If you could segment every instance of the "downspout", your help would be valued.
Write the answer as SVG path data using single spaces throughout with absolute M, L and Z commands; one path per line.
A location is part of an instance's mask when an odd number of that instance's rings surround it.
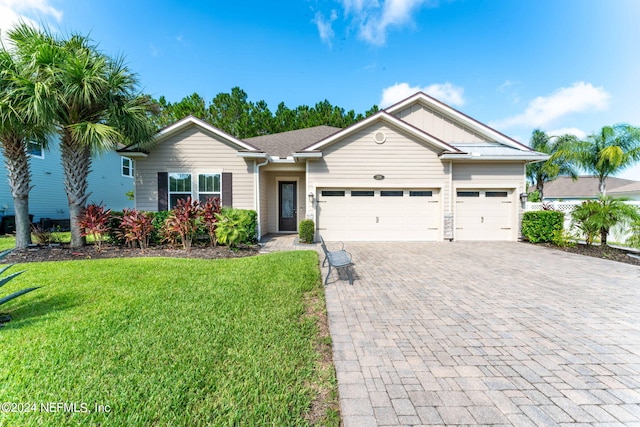
M 453 174 L 452 170 L 453 166 L 453 163 L 450 159 L 449 166 L 449 209 L 451 233 L 449 241 L 455 241 L 455 220 L 456 222 L 454 207 L 454 201 Z
M 256 201 L 257 223 L 257 240 L 259 241 L 261 237 L 261 206 L 260 199 L 261 201 L 260 183 L 261 179 L 259 171 L 260 167 L 267 165 L 269 162 L 268 156 L 263 163 L 258 164 L 256 160 L 255 168 L 256 180 L 257 180 L 256 189 Z

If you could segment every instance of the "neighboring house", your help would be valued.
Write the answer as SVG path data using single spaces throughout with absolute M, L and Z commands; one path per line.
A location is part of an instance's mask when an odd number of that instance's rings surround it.
M 570 177 L 559 177 L 552 181 L 545 183 L 544 190 L 544 201 L 567 200 L 574 200 L 595 199 L 599 197 L 599 185 L 598 178 L 593 176 L 580 176 L 575 181 Z M 636 181 L 612 177 L 606 178 L 606 195 L 614 197 L 622 197 L 640 201 L 640 181 Z M 532 192 L 535 191 L 535 187 L 531 186 L 528 191 Z
M 31 181 L 32 189 L 29 194 L 29 213 L 34 216 L 34 222 L 38 224 L 42 218 L 65 221 L 69 219 L 69 213 L 68 202 L 64 187 L 64 180 L 58 141 L 56 141 L 49 144 L 49 150 L 42 150 L 41 145 L 33 144 L 30 148 L 30 157 Z M 94 158 L 88 180 L 89 202 L 101 202 L 107 207 L 113 210 L 121 210 L 126 207 L 133 208 L 134 202 L 128 199 L 126 193 L 134 190 L 133 179 L 133 160 L 122 157 L 115 152 L 108 152 Z M 4 185 L 0 185 L 0 216 L 14 216 L 13 201 L 6 176 L 4 176 Z
M 147 210 L 163 210 L 172 208 L 178 199 L 189 196 L 202 200 L 212 196 L 220 197 L 223 205 L 257 210 L 259 219 L 259 234 L 295 232 L 299 221 L 307 218 L 315 221 L 318 232 L 327 240 L 374 241 L 510 240 L 518 240 L 522 210 L 520 195 L 526 190 L 525 167 L 528 162 L 545 160 L 549 157 L 535 151 L 444 104 L 422 93 L 418 93 L 345 129 L 323 126 L 240 140 L 194 117 L 187 117 L 161 130 L 150 148 L 143 149 L 134 145 L 119 151 L 124 155 L 135 159 L 136 208 Z

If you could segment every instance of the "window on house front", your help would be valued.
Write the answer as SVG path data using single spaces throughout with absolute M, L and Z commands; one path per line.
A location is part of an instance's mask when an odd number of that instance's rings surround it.
M 169 209 L 173 209 L 177 205 L 178 200 L 183 199 L 185 200 L 192 195 L 191 178 L 191 174 L 185 173 L 169 173 L 169 186 L 168 190 L 169 194 Z
M 204 203 L 210 198 L 216 198 L 221 199 L 221 174 L 198 174 L 198 199 L 200 203 Z
M 133 177 L 134 175 L 134 164 L 132 159 L 125 157 L 121 157 L 121 170 L 122 176 L 129 177 Z
M 31 157 L 38 158 L 44 158 L 44 152 L 42 143 L 38 142 L 30 141 L 28 142 L 27 143 L 27 152 Z

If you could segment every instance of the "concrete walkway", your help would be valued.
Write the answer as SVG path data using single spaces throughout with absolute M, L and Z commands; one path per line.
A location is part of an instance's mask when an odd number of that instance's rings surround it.
M 346 243 L 346 248 L 353 254 L 358 278 L 352 286 L 334 277 L 325 291 L 340 395 L 342 418 L 345 426 L 424 425 L 640 425 L 640 267 L 585 257 L 519 243 L 444 243 Z M 296 248 L 291 242 L 283 246 Z

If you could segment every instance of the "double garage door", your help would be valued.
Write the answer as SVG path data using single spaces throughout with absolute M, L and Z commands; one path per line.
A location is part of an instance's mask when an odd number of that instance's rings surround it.
M 324 239 L 330 241 L 435 241 L 440 239 L 441 209 L 439 189 L 319 189 L 317 196 L 318 206 L 317 219 L 319 232 Z
M 329 188 L 317 190 L 317 227 L 323 238 L 328 241 L 437 241 L 442 239 L 443 214 L 440 189 L 348 189 Z M 517 237 L 514 232 L 515 205 L 513 199 L 513 189 L 459 189 L 455 192 L 454 223 L 456 240 L 513 240 Z

